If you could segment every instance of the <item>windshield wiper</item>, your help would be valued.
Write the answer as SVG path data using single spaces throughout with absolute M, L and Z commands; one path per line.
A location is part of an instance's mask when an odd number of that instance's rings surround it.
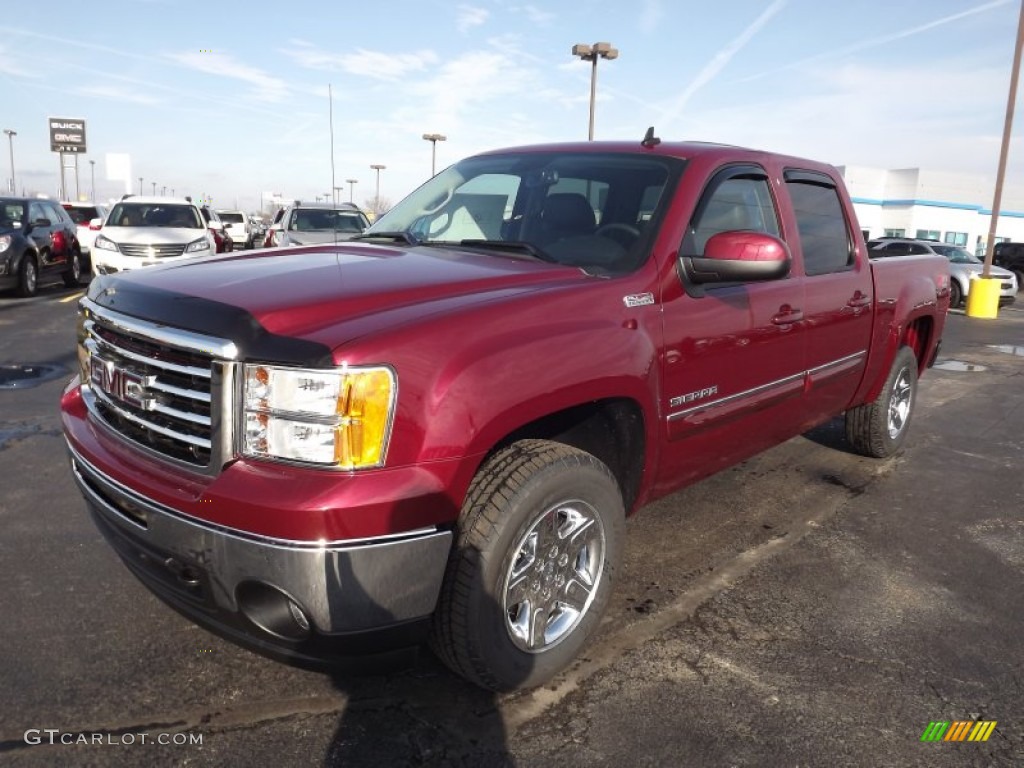
M 516 253 L 529 255 L 538 260 L 550 263 L 558 263 L 555 259 L 547 253 L 531 243 L 524 241 L 514 241 L 479 239 L 464 239 L 457 243 L 461 246 L 485 248 L 491 250 L 498 250 L 511 251 Z
M 367 240 L 380 239 L 401 242 L 410 245 L 418 245 L 421 243 L 409 233 L 405 231 L 384 231 L 382 232 L 370 232 L 364 233 L 350 239 L 353 240 Z

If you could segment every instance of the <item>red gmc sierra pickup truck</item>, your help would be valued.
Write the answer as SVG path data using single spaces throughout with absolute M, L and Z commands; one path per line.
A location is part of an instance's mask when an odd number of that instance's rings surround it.
M 538 685 L 568 666 L 600 622 L 622 559 L 626 517 L 644 504 L 843 414 L 851 448 L 874 457 L 891 456 L 905 441 L 919 377 L 935 360 L 949 305 L 949 266 L 941 256 L 870 261 L 842 179 L 830 165 L 758 151 L 704 143 L 662 143 L 650 130 L 644 141 L 534 146 L 485 153 L 461 161 L 426 182 L 355 241 L 252 252 L 95 277 L 79 306 L 79 376 L 66 387 L 60 407 L 74 475 L 96 524 L 126 564 L 156 594 L 193 620 L 251 648 L 306 664 L 426 640 L 449 667 L 482 687 L 499 690 Z

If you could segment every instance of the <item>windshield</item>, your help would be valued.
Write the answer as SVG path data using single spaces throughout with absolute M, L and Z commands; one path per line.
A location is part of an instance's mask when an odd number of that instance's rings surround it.
M 218 211 L 218 215 L 221 221 L 228 223 L 244 223 L 244 219 L 243 214 L 237 213 Z
M 952 263 L 963 263 L 980 264 L 982 261 L 965 249 L 961 247 L 945 245 L 933 245 L 933 249 L 938 253 L 946 257 Z
M 115 205 L 104 224 L 105 227 L 158 227 L 204 229 L 205 225 L 193 206 L 177 204 L 121 202 Z
M 314 208 L 297 208 L 292 212 L 287 227 L 290 230 L 302 232 L 318 232 L 322 231 L 337 232 L 360 233 L 364 231 L 368 223 L 363 214 L 357 211 Z
M 421 244 L 467 245 L 485 250 L 488 244 L 520 244 L 524 253 L 533 253 L 554 262 L 602 272 L 619 272 L 634 269 L 642 263 L 653 239 L 660 201 L 667 199 L 669 184 L 682 172 L 683 160 L 623 153 L 522 152 L 473 157 L 452 166 L 427 182 L 376 222 L 366 233 L 402 234 Z M 494 250 L 506 254 L 514 251 L 505 246 Z

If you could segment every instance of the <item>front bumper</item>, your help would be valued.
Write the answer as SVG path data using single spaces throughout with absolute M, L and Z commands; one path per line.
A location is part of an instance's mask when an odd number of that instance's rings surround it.
M 150 258 L 133 256 L 129 256 L 122 253 L 94 247 L 91 251 L 91 261 L 94 269 L 101 274 L 111 273 L 196 259 L 204 256 L 211 255 L 214 251 L 204 251 L 199 253 L 168 257 L 155 257 Z
M 247 534 L 189 518 L 124 486 L 89 463 L 69 445 L 74 478 L 86 500 L 97 527 L 136 576 L 157 595 L 191 619 L 242 644 L 279 656 L 317 661 L 416 642 L 435 605 L 452 541 L 452 532 L 433 529 L 414 531 L 398 536 L 347 543 L 294 542 Z

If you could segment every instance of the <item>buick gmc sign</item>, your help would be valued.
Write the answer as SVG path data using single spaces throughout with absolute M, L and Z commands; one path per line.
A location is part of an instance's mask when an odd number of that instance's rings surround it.
M 87 149 L 86 141 L 85 120 L 76 118 L 56 118 L 50 117 L 48 121 L 51 151 L 63 153 L 85 153 Z

